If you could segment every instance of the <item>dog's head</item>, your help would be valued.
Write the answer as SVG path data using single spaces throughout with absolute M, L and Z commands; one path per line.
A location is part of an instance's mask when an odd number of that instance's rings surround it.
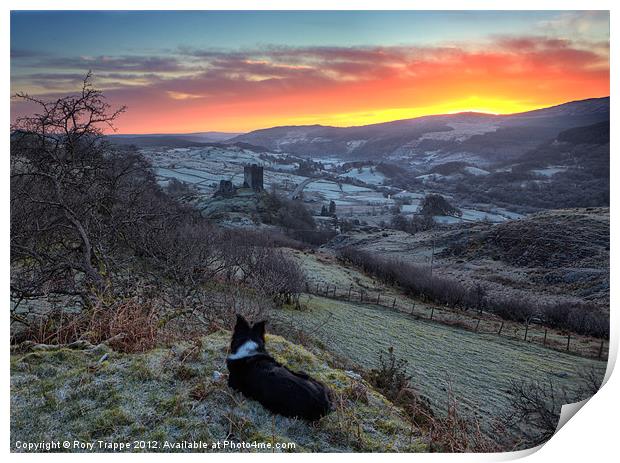
M 233 333 L 231 342 L 229 359 L 234 360 L 255 355 L 265 351 L 265 321 L 258 322 L 250 326 L 246 319 L 237 313 L 237 318 Z

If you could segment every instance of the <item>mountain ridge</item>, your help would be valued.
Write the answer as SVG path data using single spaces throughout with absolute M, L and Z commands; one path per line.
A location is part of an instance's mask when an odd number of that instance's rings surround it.
M 498 115 L 474 112 L 464 112 L 452 114 L 431 115 L 360 126 L 338 127 L 320 125 L 282 126 L 255 130 L 232 138 L 228 142 L 242 142 L 265 147 L 271 150 L 288 152 L 295 155 L 316 157 L 335 156 L 356 159 L 385 158 L 413 158 L 431 150 L 439 157 L 448 157 L 460 151 L 478 156 L 491 163 L 498 154 L 500 158 L 514 158 L 555 137 L 564 130 L 598 123 L 609 119 L 609 97 L 573 101 L 545 108 L 507 115 Z M 511 145 L 502 153 L 496 153 L 505 145 Z

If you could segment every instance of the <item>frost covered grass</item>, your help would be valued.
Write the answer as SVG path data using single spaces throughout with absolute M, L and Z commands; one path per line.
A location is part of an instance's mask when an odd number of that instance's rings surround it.
M 96 440 L 121 441 L 146 440 L 159 442 L 159 451 L 167 451 L 164 442 L 199 441 L 209 442 L 229 440 L 236 442 L 296 443 L 294 451 L 426 451 L 427 447 L 422 434 L 406 420 L 402 410 L 392 404 L 356 374 L 330 367 L 328 354 L 320 352 L 313 353 L 278 336 L 267 336 L 267 347 L 277 360 L 294 370 L 303 370 L 327 384 L 334 393 L 335 410 L 315 424 L 271 414 L 259 404 L 229 389 L 224 376 L 214 380 L 214 372 L 224 373 L 230 332 L 220 331 L 207 336 L 138 354 L 121 354 L 101 345 L 81 350 L 53 348 L 16 353 L 11 356 L 11 443 L 18 441 L 81 440 L 89 443 Z
M 293 166 L 289 164 L 281 164 L 268 160 L 282 157 L 277 153 L 269 153 L 269 158 L 261 157 L 260 153 L 232 146 L 228 148 L 212 147 L 179 149 L 151 148 L 142 148 L 142 153 L 153 162 L 160 184 L 164 185 L 172 178 L 182 181 L 194 186 L 206 194 L 211 194 L 216 190 L 220 180 L 232 180 L 234 184 L 239 185 L 243 183 L 243 165 L 255 163 L 277 170 L 292 170 Z M 265 186 L 269 189 L 272 184 L 280 185 L 287 182 L 292 183 L 299 183 L 306 178 L 291 173 L 269 170 L 265 171 Z
M 477 410 L 486 424 L 509 410 L 511 380 L 547 381 L 551 378 L 561 386 L 573 391 L 578 388 L 580 372 L 592 369 L 600 378 L 605 374 L 606 362 L 583 358 L 544 348 L 538 345 L 486 334 L 474 333 L 415 318 L 405 314 L 377 307 L 311 296 L 302 300 L 305 311 L 290 310 L 274 314 L 305 330 L 324 343 L 329 350 L 367 368 L 377 366 L 378 354 L 393 346 L 397 355 L 409 361 L 409 374 L 413 376 L 413 384 L 440 411 L 446 408 L 448 383 L 452 385 L 453 393 L 471 410 Z
M 568 170 L 569 169 L 565 166 L 548 166 L 548 167 L 540 169 L 533 169 L 532 172 L 541 176 L 547 177 L 551 177 L 557 173 L 564 172 Z
M 354 178 L 362 181 L 368 184 L 375 185 L 382 185 L 386 179 L 385 175 L 375 170 L 371 167 L 366 166 L 358 169 L 351 169 L 345 173 L 341 175 L 341 177 Z

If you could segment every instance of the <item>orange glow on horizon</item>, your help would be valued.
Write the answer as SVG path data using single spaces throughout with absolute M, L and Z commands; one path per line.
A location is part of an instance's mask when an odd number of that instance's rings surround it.
M 238 56 L 234 53 L 219 55 L 198 69 L 182 73 L 174 67 L 156 76 L 104 74 L 94 83 L 100 86 L 112 107 L 127 106 L 127 111 L 116 121 L 117 133 L 132 134 L 163 133 L 185 133 L 211 131 L 240 132 L 285 125 L 308 125 L 357 126 L 432 115 L 472 111 L 499 114 L 517 113 L 588 98 L 608 96 L 610 92 L 609 55 L 605 46 L 529 37 L 518 40 L 497 40 L 484 47 L 468 46 L 456 47 L 308 48 L 256 52 Z M 29 112 L 30 108 L 12 102 L 12 117 Z M 59 77 L 57 95 L 76 87 Z M 31 93 L 36 94 L 40 79 L 34 79 Z
M 506 75 L 503 62 L 491 62 L 473 63 L 471 72 L 462 74 L 459 69 L 431 66 L 418 72 L 413 76 L 389 75 L 367 80 L 330 82 L 302 88 L 249 92 L 229 97 L 202 98 L 187 90 L 188 97 L 158 93 L 131 103 L 118 100 L 118 104 L 127 104 L 128 110 L 118 122 L 119 133 L 184 133 L 208 131 L 244 132 L 277 126 L 318 124 L 344 127 L 364 125 L 423 116 L 473 111 L 495 114 L 510 114 L 533 110 L 578 100 L 609 95 L 609 69 L 592 72 L 559 70 L 535 66 L 516 75 Z
M 249 132 L 255 130 L 279 126 L 298 125 L 312 125 L 316 124 L 339 127 L 360 126 L 433 115 L 454 114 L 466 112 L 484 113 L 494 115 L 506 115 L 530 111 L 581 99 L 609 96 L 604 91 L 594 94 L 585 94 L 572 98 L 545 99 L 539 102 L 497 98 L 473 97 L 415 107 L 397 107 L 360 110 L 348 112 L 318 112 L 299 114 L 294 111 L 281 111 L 285 114 L 274 113 L 269 115 L 264 113 L 252 114 L 251 105 L 242 105 L 247 109 L 238 112 L 237 108 L 218 108 L 210 109 L 197 107 L 190 110 L 182 111 L 176 116 L 171 115 L 167 116 L 165 111 L 160 114 L 152 114 L 147 120 L 139 121 L 131 116 L 131 109 L 117 121 L 117 134 L 182 133 L 214 131 L 229 132 Z M 218 114 L 213 118 L 212 113 Z

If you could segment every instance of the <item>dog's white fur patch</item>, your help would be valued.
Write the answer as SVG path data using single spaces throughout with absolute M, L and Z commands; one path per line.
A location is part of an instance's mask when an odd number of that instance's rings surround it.
M 258 344 L 252 340 L 248 340 L 238 348 L 236 352 L 228 356 L 228 359 L 232 360 L 236 360 L 256 355 L 257 354 Z

